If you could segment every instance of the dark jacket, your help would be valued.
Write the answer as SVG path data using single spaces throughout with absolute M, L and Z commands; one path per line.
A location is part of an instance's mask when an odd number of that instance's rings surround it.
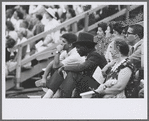
M 74 66 L 65 66 L 64 69 L 66 71 L 78 72 L 82 72 L 83 74 L 88 76 L 92 76 L 92 75 L 94 72 L 97 66 L 98 66 L 102 69 L 107 63 L 107 62 L 104 56 L 102 55 L 101 55 L 94 50 L 93 51 L 89 53 L 87 57 L 85 62 L 81 64 Z

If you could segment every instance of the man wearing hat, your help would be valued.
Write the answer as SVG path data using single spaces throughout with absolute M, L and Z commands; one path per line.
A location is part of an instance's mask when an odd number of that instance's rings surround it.
M 102 69 L 106 64 L 107 63 L 105 57 L 96 52 L 95 47 L 96 43 L 94 42 L 93 41 L 94 36 L 88 33 L 82 32 L 78 34 L 78 40 L 72 44 L 77 48 L 77 52 L 81 55 L 79 56 L 86 56 L 86 58 L 85 62 L 80 64 L 74 65 L 67 65 L 62 67 L 56 72 L 52 76 L 56 78 L 51 78 L 51 83 L 50 83 L 47 85 L 48 87 L 51 91 L 47 97 L 52 97 L 52 96 L 60 86 L 61 93 L 61 97 L 66 98 L 70 98 L 72 94 L 72 92 L 76 87 L 77 92 L 80 93 L 85 92 L 89 90 L 89 87 L 93 88 L 97 88 L 99 85 L 99 83 L 95 81 L 92 77 L 92 75 L 97 67 L 98 66 Z M 58 79 L 58 77 L 61 77 L 61 71 L 63 70 L 67 72 L 67 75 L 65 79 L 61 78 L 62 79 Z
M 48 74 L 51 73 L 51 76 L 59 67 L 69 65 L 75 65 L 81 63 L 83 63 L 85 61 L 85 57 L 81 57 L 78 53 L 76 49 L 72 44 L 74 42 L 76 42 L 77 38 L 77 36 L 73 33 L 66 33 L 61 36 L 61 38 L 62 44 L 61 44 L 57 46 L 57 50 L 53 61 L 50 62 L 46 68 L 46 69 L 43 76 L 42 80 L 40 81 L 41 82 L 37 81 L 37 85 L 35 86 L 44 86 L 46 82 L 49 83 L 50 83 L 50 79 L 47 79 Z

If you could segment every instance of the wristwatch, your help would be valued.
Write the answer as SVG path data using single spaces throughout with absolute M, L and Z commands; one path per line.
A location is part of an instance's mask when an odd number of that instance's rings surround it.
M 56 51 L 56 54 L 61 53 L 58 51 Z

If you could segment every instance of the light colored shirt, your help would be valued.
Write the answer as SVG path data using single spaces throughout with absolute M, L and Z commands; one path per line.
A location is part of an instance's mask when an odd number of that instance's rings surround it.
M 81 57 L 78 53 L 76 49 L 77 48 L 74 48 L 69 52 L 67 54 L 66 56 L 65 54 L 66 58 L 60 62 L 65 66 L 72 65 L 74 65 L 79 64 L 85 62 L 85 57 Z
M 60 31 L 55 31 L 57 32 L 52 32 L 52 33 L 47 35 L 44 41 L 44 45 L 45 43 L 46 45 L 51 42 L 51 37 L 52 39 L 54 42 L 54 43 L 58 43 L 60 39 L 59 36 L 60 38 Z M 47 31 L 54 28 L 59 25 L 59 22 L 57 20 L 53 19 L 51 21 L 47 20 L 49 21 L 45 20 L 44 20 L 43 24 L 45 25 L 44 30 L 45 31 Z

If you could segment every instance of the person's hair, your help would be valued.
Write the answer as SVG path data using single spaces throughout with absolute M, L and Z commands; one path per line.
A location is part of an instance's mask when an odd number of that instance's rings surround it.
M 22 12 L 21 11 L 17 9 L 16 11 L 17 13 L 17 17 L 18 15 L 19 19 L 23 19 L 23 17 L 24 17 Z
M 110 33 L 113 34 L 113 23 L 109 22 L 111 23 L 108 23 L 107 28 L 109 25 L 110 29 Z
M 62 31 L 65 31 L 66 33 L 66 29 L 64 27 L 60 29 L 60 33 L 62 33 Z
M 7 29 L 13 31 L 14 29 L 14 27 L 11 21 L 6 21 L 6 23 Z
M 123 29 L 122 24 L 119 22 L 115 22 L 113 25 L 113 30 L 117 31 L 120 35 L 121 34 Z
M 11 18 L 14 12 L 14 9 L 10 8 L 12 9 L 7 9 L 6 12 L 6 16 L 7 18 Z
M 27 15 L 29 12 L 29 5 L 21 5 L 22 9 L 26 11 Z
M 126 26 L 124 27 L 123 28 L 122 32 L 125 36 L 127 34 L 128 26 Z
M 6 44 L 7 48 L 13 48 L 16 43 L 16 41 L 12 38 L 9 36 L 5 38 L 7 39 Z
M 126 41 L 126 40 L 120 38 L 116 38 L 114 43 L 116 47 L 120 52 L 122 55 L 127 56 L 128 56 L 129 50 L 129 46 Z
M 73 43 L 77 41 L 77 35 L 73 33 L 69 32 L 70 33 L 66 33 L 61 36 L 62 38 L 66 39 L 66 40 L 69 44 Z
M 37 14 L 36 13 L 36 18 L 41 21 L 43 17 L 41 16 L 43 15 Z
M 103 22 L 101 23 L 100 24 L 99 22 L 98 27 L 101 27 L 104 33 L 104 35 L 107 28 L 107 24 Z
M 29 27 L 29 23 L 25 20 L 24 20 L 21 22 L 25 24 L 25 28 L 28 28 Z
M 76 15 L 76 14 L 74 10 L 75 9 L 69 8 L 68 11 L 71 15 L 73 17 L 77 16 Z
M 138 35 L 138 36 L 141 40 L 144 36 L 144 27 L 143 26 L 139 24 L 134 24 L 136 25 L 130 25 L 129 27 L 133 29 L 133 33 Z

